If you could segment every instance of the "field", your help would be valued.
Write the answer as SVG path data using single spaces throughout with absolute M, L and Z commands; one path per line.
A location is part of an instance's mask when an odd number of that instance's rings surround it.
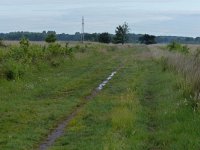
M 200 150 L 200 115 L 199 110 L 200 94 L 200 72 L 198 68 L 199 59 L 197 45 L 189 47 L 191 51 L 187 54 L 167 50 L 166 45 L 155 45 L 151 46 L 141 45 L 110 45 L 94 43 L 87 43 L 83 44 L 73 43 L 68 45 L 60 44 L 45 45 L 36 43 L 32 43 L 28 46 L 21 44 L 13 43 L 6 47 L 0 47 L 0 149 L 5 150 L 24 150 L 39 149 L 62 150 L 171 150 Z M 96 89 L 111 73 L 116 71 L 116 73 L 101 90 Z M 55 136 L 51 136 L 56 129 L 62 132 Z M 49 142 L 48 137 L 55 140 Z M 58 129 L 58 125 L 65 125 Z

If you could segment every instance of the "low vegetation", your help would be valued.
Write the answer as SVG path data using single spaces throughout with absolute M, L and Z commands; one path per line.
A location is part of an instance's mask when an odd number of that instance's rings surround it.
M 198 109 L 200 105 L 200 75 L 199 64 L 200 62 L 199 51 L 197 48 L 196 53 L 187 55 L 183 55 L 189 52 L 189 48 L 176 43 L 171 43 L 173 44 L 168 45 L 168 47 L 171 47 L 172 51 L 165 51 L 157 49 L 158 50 L 154 49 L 152 50 L 154 57 L 155 57 L 159 59 L 163 66 L 163 70 L 166 71 L 166 69 L 174 71 L 180 74 L 184 79 L 184 81 L 179 81 L 179 84 L 180 88 L 184 89 L 184 95 L 188 102 L 192 104 L 194 111 Z
M 110 43 L 112 39 L 111 38 L 110 34 L 108 33 L 103 33 L 99 35 L 99 42 L 104 43 Z
M 180 45 L 182 44 L 175 42 L 173 42 L 167 45 L 167 49 L 170 51 L 176 51 L 184 54 L 188 54 L 189 52 L 189 48 L 185 45 Z
M 168 150 L 172 149 L 176 150 L 185 149 L 199 150 L 200 130 L 199 99 L 198 95 L 200 82 L 198 65 L 200 60 L 198 50 L 195 55 L 190 53 L 186 55 L 177 51 L 162 50 L 154 45 L 148 47 L 145 45 L 119 45 L 93 44 L 89 43 L 85 44 L 65 44 L 53 43 L 42 45 L 31 44 L 27 39 L 22 39 L 19 45 L 0 47 L 0 112 L 1 116 L 0 121 L 0 149 L 7 150 L 36 149 L 58 125 L 62 121 L 78 108 L 81 108 L 77 115 L 74 116 L 66 128 L 64 136 L 58 138 L 54 144 L 49 148 L 53 150 L 68 149 L 86 150 L 90 149 L 105 150 L 125 150 L 157 149 Z M 116 74 L 102 90 L 89 101 L 84 100 L 93 93 L 94 89 L 107 78 L 110 73 L 117 70 Z M 81 106 L 84 101 L 85 105 Z
M 155 149 L 162 149 L 164 150 L 173 149 L 177 150 L 182 149 L 190 149 L 199 150 L 199 135 L 200 128 L 198 125 L 200 122 L 199 112 L 194 113 L 190 106 L 185 100 L 183 93 L 183 89 L 177 87 L 177 80 L 181 78 L 181 77 L 168 71 L 164 72 L 162 70 L 162 65 L 152 60 L 149 56 L 148 48 L 144 47 L 138 46 L 124 52 L 120 54 L 123 60 L 126 60 L 123 67 L 116 75 L 110 83 L 94 100 L 89 102 L 72 122 L 68 128 L 66 128 L 66 134 L 57 141 L 51 150 L 68 149 L 78 149 L 85 150 L 89 149 L 106 150 L 120 150 L 124 149 L 128 150 Z
M 45 39 L 46 42 L 48 43 L 52 43 L 56 42 L 57 38 L 56 40 L 56 34 L 55 33 L 51 33 L 50 35 L 49 33 Z
M 0 74 L 1 78 L 5 78 L 8 80 L 13 80 L 17 79 L 22 78 L 23 75 L 26 75 L 26 73 L 31 72 L 33 68 L 38 69 L 45 64 L 50 64 L 48 65 L 56 66 L 63 62 L 66 58 L 68 58 L 72 59 L 73 57 L 73 52 L 71 47 L 70 49 L 66 43 L 65 47 L 60 44 L 56 43 L 54 44 L 50 44 L 47 46 L 43 46 L 31 44 L 29 43 L 28 39 L 24 38 L 19 42 L 21 44 L 18 46 L 12 46 L 4 48 L 0 48 Z

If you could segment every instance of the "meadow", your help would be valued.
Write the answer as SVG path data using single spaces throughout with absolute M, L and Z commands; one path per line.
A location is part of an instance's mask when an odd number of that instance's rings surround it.
M 45 141 L 50 133 L 68 116 L 77 108 L 81 108 L 79 112 L 73 117 L 65 128 L 64 134 L 55 141 L 48 149 L 55 150 L 72 150 L 76 149 L 85 150 L 120 150 L 124 149 L 129 150 L 153 150 L 157 149 L 162 150 L 186 150 L 190 149 L 195 150 L 200 150 L 200 139 L 199 86 L 199 73 L 198 64 L 199 60 L 198 49 L 189 47 L 189 52 L 186 54 L 178 50 L 170 51 L 166 45 L 155 45 L 151 46 L 141 45 L 111 45 L 95 43 L 71 43 L 67 44 L 63 43 L 46 44 L 28 43 L 23 43 L 6 44 L 7 46 L 0 46 L 0 149 L 5 150 L 22 150 L 39 149 L 40 145 Z M 114 71 L 118 70 L 116 74 L 108 83 L 103 90 L 94 95 L 91 100 L 86 101 L 87 97 Z

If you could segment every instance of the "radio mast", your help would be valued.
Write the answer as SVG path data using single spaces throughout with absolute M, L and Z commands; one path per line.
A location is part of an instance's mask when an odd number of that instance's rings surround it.
M 84 15 L 82 18 L 82 29 L 81 40 L 83 44 L 84 42 L 84 24 L 85 26 L 84 19 Z

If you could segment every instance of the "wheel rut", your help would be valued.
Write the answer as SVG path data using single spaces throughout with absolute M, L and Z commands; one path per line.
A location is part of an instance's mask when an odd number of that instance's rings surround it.
M 57 126 L 47 137 L 44 141 L 40 144 L 38 149 L 41 150 L 48 150 L 55 142 L 59 137 L 63 136 L 65 132 L 67 127 L 72 120 L 76 117 L 81 110 L 87 103 L 87 102 L 91 100 L 95 97 L 96 97 L 99 92 L 103 89 L 114 76 L 121 68 L 120 66 L 116 71 L 112 72 L 98 87 L 93 90 L 89 96 L 85 97 L 83 101 L 77 105 L 76 109 L 73 110 L 66 118 L 66 119 L 59 124 Z
M 158 83 L 158 79 L 154 76 L 154 71 L 149 71 L 148 77 L 146 78 L 145 83 L 144 95 L 143 99 L 143 103 L 142 103 L 146 111 L 147 119 L 146 125 L 148 134 L 148 137 L 146 143 L 145 149 L 150 150 L 160 150 L 161 144 L 158 140 L 156 136 L 156 134 L 158 130 L 158 126 L 157 117 L 156 112 L 157 114 L 157 100 L 156 93 L 155 89 L 154 89 L 157 83 Z

